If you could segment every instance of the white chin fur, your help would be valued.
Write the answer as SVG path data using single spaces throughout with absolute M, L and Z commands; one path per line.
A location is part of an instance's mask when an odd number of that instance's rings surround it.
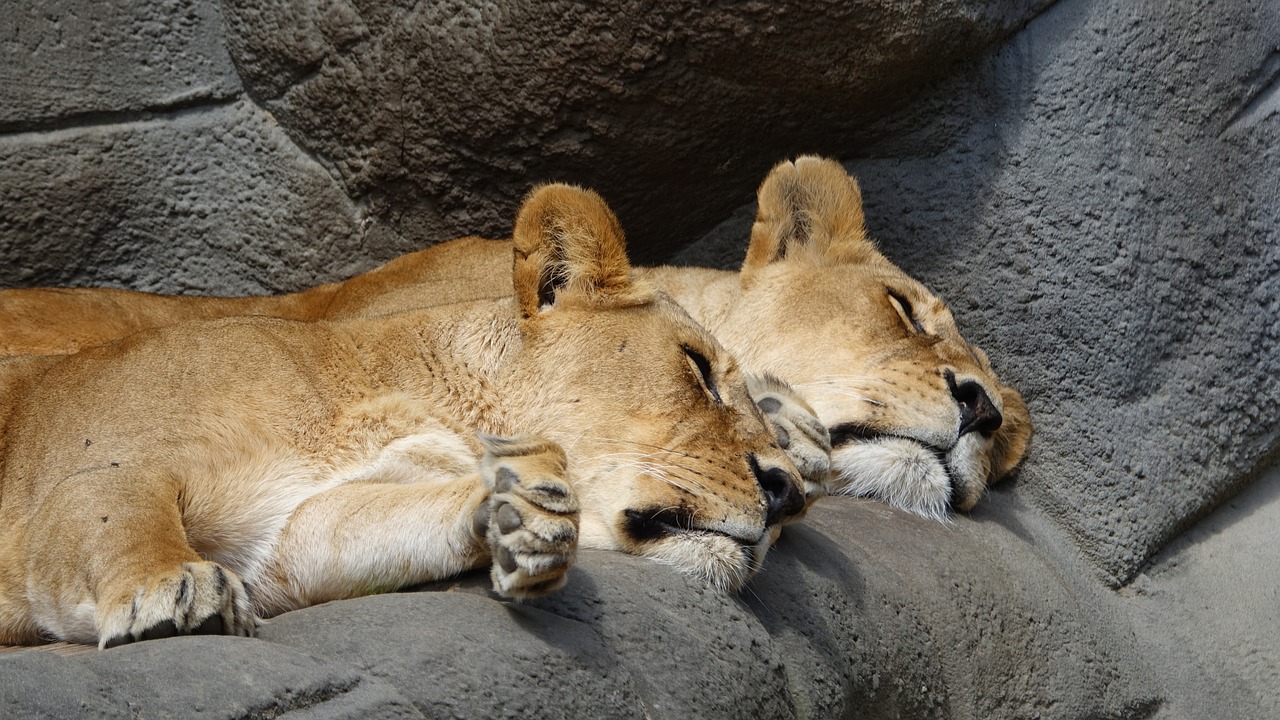
M 670 536 L 647 547 L 644 555 L 656 561 L 671 566 L 684 573 L 697 577 L 718 591 L 729 592 L 739 590 L 757 571 L 769 546 L 768 534 L 754 549 L 753 557 L 750 563 L 743 547 L 728 537 L 706 533 L 689 533 Z
M 947 522 L 953 487 L 947 470 L 933 452 L 916 442 L 900 438 L 878 438 L 835 450 L 831 456 L 835 478 L 832 483 L 832 494 L 861 496 L 878 499 L 894 507 L 928 518 Z

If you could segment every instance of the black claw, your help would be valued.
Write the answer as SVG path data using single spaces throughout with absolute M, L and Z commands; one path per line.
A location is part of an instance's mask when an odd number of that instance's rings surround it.
M 147 629 L 142 633 L 141 640 L 152 640 L 173 637 L 179 633 L 174 620 L 166 620 Z
M 194 635 L 219 635 L 226 634 L 225 625 L 223 619 L 220 615 L 216 614 L 206 619 L 198 626 L 191 631 Z
M 189 573 L 184 573 L 181 579 L 176 595 L 175 604 L 180 607 L 185 607 L 191 604 L 192 600 L 192 589 L 191 587 L 192 579 Z
M 568 491 L 563 487 L 559 485 L 543 484 L 530 488 L 534 491 L 539 492 L 557 500 L 562 500 L 568 497 Z
M 130 644 L 136 641 L 134 639 L 131 635 L 126 634 L 114 636 L 104 644 L 104 649 L 109 649 L 123 645 Z

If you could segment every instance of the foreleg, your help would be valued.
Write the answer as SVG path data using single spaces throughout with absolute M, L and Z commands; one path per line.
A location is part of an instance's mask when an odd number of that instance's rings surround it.
M 238 577 L 218 564 L 202 560 L 187 541 L 178 506 L 178 485 L 161 470 L 114 467 L 81 472 L 66 478 L 44 496 L 33 514 L 26 521 L 24 567 L 32 616 L 43 633 L 74 642 L 97 642 L 101 647 L 180 634 L 215 634 L 252 635 L 256 623 L 247 593 Z
M 557 445 L 524 437 L 516 440 L 488 439 L 478 474 L 448 480 L 417 483 L 380 483 L 374 478 L 337 487 L 312 497 L 299 506 L 285 526 L 275 561 L 257 589 L 257 605 L 269 614 L 332 600 L 394 590 L 492 564 L 495 590 L 506 596 L 520 598 L 546 594 L 562 585 L 577 546 L 578 507 L 575 494 L 565 478 L 564 454 Z

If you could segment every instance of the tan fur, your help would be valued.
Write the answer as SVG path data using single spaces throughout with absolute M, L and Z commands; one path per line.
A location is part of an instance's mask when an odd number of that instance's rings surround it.
M 836 161 L 806 156 L 774 167 L 759 190 L 759 210 L 741 273 L 693 268 L 657 268 L 642 274 L 674 298 L 756 374 L 772 374 L 792 384 L 828 427 L 861 428 L 860 438 L 842 432 L 843 446 L 836 449 L 832 491 L 872 496 L 926 516 L 942 517 L 947 507 L 970 510 L 990 483 L 1008 475 L 1026 453 L 1032 426 L 1020 394 L 1000 382 L 982 351 L 963 340 L 945 303 L 886 259 L 867 237 L 858 185 Z M 192 314 L 213 312 L 211 303 L 222 303 L 226 315 L 244 311 L 243 301 L 256 303 L 251 312 L 304 319 L 369 315 L 504 293 L 511 246 L 502 241 L 467 238 L 404 256 L 361 276 L 299 294 L 249 299 L 203 299 L 190 305 Z M 0 291 L 0 352 L 66 352 L 172 319 L 171 298 L 72 291 L 53 302 L 35 290 Z M 976 431 L 959 436 L 960 410 L 945 377 L 949 370 L 958 384 L 970 381 L 981 387 L 1003 419 L 1001 427 L 989 436 Z M 924 332 L 918 332 L 888 293 L 889 288 L 909 302 Z M 26 343 L 2 339 L 24 337 L 44 333 L 43 338 Z M 23 317 L 13 307 L 31 307 Z M 78 332 L 62 333 L 64 323 Z
M 563 584 L 577 547 L 607 548 L 655 558 L 725 589 L 738 588 L 758 570 L 779 523 L 803 509 L 800 477 L 764 423 L 732 358 L 675 304 L 642 281 L 631 281 L 617 222 L 597 195 L 567 186 L 546 186 L 527 198 L 516 223 L 513 296 L 379 316 L 312 322 L 248 316 L 171 325 L 67 356 L 8 359 L 0 365 L 7 421 L 0 439 L 0 644 L 55 638 L 106 645 L 178 633 L 252 634 L 256 617 L 337 598 L 387 590 L 488 566 L 497 592 L 516 598 L 545 594 Z M 704 357 L 714 394 L 696 367 Z

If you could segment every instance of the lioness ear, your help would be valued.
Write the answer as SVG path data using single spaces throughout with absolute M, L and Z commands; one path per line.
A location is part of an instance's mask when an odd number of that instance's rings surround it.
M 596 304 L 636 302 L 622 231 L 617 219 L 601 198 L 595 192 L 564 184 L 551 184 L 535 188 L 526 198 L 517 216 L 514 232 L 514 289 L 523 317 L 529 317 L 545 309 L 568 303 Z
M 782 259 L 806 261 L 821 265 L 867 262 L 884 258 L 866 235 L 860 190 L 856 181 L 834 160 L 812 156 L 802 156 L 793 161 L 783 161 L 773 168 L 758 190 L 758 209 L 743 269 L 744 274 Z

